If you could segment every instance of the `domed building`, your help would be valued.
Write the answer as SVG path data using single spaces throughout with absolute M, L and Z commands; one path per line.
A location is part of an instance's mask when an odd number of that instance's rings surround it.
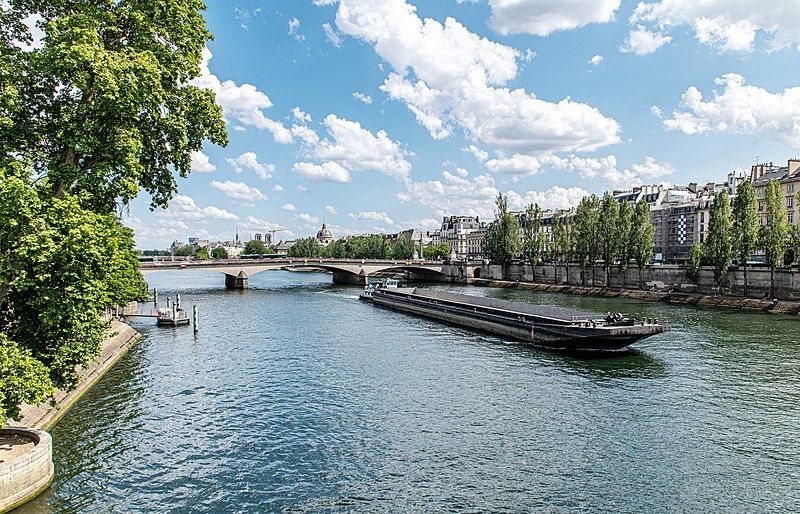
M 327 227 L 327 226 L 324 222 L 321 229 L 318 232 L 316 236 L 317 242 L 322 246 L 326 246 L 333 242 L 333 237 L 331 231 Z

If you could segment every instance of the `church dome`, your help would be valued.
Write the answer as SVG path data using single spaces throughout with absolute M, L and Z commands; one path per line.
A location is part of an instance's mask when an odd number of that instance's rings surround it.
M 332 239 L 332 234 L 325 223 L 323 223 L 322 228 L 318 231 L 317 235 L 317 239 Z

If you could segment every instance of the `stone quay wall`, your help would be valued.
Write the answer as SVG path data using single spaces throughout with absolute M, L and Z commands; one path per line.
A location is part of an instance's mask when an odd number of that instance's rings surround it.
M 36 443 L 32 450 L 22 457 L 7 463 L 0 463 L 0 513 L 4 513 L 23 504 L 36 496 L 49 487 L 54 475 L 54 471 L 52 459 L 52 441 L 50 435 L 44 431 L 20 428 L 0 429 L 0 433 L 25 437 Z
M 472 278 L 592 287 L 592 272 L 590 267 L 585 270 L 585 283 L 582 279 L 581 269 L 576 265 L 569 266 L 569 281 L 567 281 L 567 268 L 563 265 L 544 264 L 533 267 L 521 264 L 512 264 L 507 266 L 491 265 L 476 267 Z M 685 267 L 676 265 L 654 265 L 645 267 L 642 271 L 642 290 L 652 290 L 664 292 L 676 292 L 706 295 L 714 295 L 719 293 L 719 287 L 714 279 L 713 267 L 702 267 L 698 282 L 693 282 L 685 276 Z M 781 300 L 800 301 L 800 273 L 794 270 L 780 269 L 775 271 L 775 298 Z M 770 299 L 770 269 L 761 266 L 748 269 L 748 297 L 758 299 Z M 625 273 L 621 273 L 616 266 L 612 267 L 609 274 L 609 287 L 617 289 L 640 289 L 640 281 L 639 268 L 635 265 L 628 268 Z M 742 269 L 732 267 L 722 284 L 722 295 L 744 297 L 744 274 Z M 595 270 L 595 286 L 606 286 L 606 273 L 600 265 Z M 535 268 L 535 280 L 533 275 Z

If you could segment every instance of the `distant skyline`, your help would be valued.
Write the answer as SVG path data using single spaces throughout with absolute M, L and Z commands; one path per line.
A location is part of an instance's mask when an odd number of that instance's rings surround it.
M 774 0 L 767 11 L 758 0 L 710 0 L 702 4 L 673 0 L 634 2 L 615 0 L 291 0 L 227 2 L 210 0 L 205 18 L 216 39 L 209 43 L 198 85 L 214 89 L 228 124 L 230 143 L 226 149 L 208 145 L 193 158 L 192 176 L 182 181 L 168 211 L 151 212 L 144 194 L 134 202 L 124 222 L 135 229 L 139 248 L 166 248 L 175 238 L 232 239 L 238 226 L 240 235 L 285 228 L 275 237 L 285 239 L 315 234 L 324 220 L 336 236 L 367 232 L 393 232 L 407 228 L 436 229 L 444 214 L 491 216 L 497 189 L 508 192 L 513 209 L 535 201 L 545 208 L 566 208 L 585 195 L 634 185 L 718 181 L 731 171 L 746 172 L 756 159 L 781 163 L 800 152 L 800 1 Z

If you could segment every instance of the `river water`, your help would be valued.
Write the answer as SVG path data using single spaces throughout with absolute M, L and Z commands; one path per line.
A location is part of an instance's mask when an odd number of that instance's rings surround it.
M 358 288 L 331 285 L 329 274 L 268 271 L 250 278 L 250 291 L 225 291 L 220 274 L 179 270 L 150 275 L 147 281 L 163 295 L 181 293 L 183 304 L 200 306 L 202 330 L 195 336 L 190 328 L 156 329 L 152 320 L 135 324 L 145 337 L 52 428 L 56 478 L 50 490 L 18 512 L 86 512 L 453 511 L 800 512 L 800 319 L 781 316 L 507 290 L 452 286 L 433 286 L 479 295 L 600 311 L 621 311 L 672 322 L 673 331 L 638 343 L 634 354 L 602 359 L 583 359 L 524 348 L 502 339 L 382 309 L 357 301 Z

